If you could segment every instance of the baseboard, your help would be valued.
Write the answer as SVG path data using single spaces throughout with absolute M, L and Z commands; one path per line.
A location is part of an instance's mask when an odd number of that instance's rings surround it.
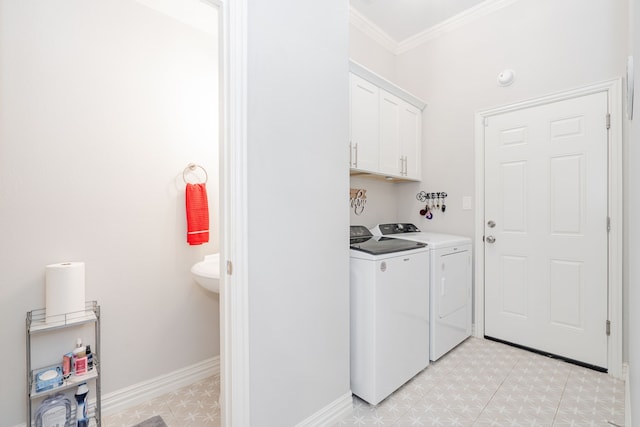
M 624 363 L 622 367 L 623 378 L 625 382 L 625 426 L 632 427 L 631 410 L 631 401 L 630 388 L 629 367 L 628 363 Z
M 296 427 L 320 427 L 335 424 L 351 412 L 353 407 L 353 400 L 351 392 L 348 392 L 314 414 L 296 425 Z
M 214 357 L 195 364 L 146 381 L 145 381 L 102 395 L 102 415 L 108 414 L 120 411 L 144 402 L 182 387 L 189 385 L 202 379 L 219 373 L 220 367 L 220 359 L 218 355 Z

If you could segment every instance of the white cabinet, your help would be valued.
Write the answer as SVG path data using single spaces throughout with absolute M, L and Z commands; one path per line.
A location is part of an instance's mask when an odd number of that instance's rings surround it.
M 380 172 L 386 175 L 419 181 L 421 177 L 421 110 L 387 91 L 380 89 L 380 116 L 379 120 L 380 140 Z
M 378 122 L 379 114 L 379 88 L 366 80 L 350 73 L 350 167 L 356 170 L 374 173 L 378 171 L 379 165 L 379 132 L 377 126 L 371 125 Z
M 350 87 L 350 165 L 353 174 L 365 173 L 405 180 L 421 181 L 422 109 L 427 104 L 354 62 L 351 62 Z
M 404 170 L 404 164 L 400 144 L 400 122 L 401 100 L 397 97 L 383 90 L 380 90 L 379 104 L 380 106 L 380 115 L 378 120 L 380 140 L 379 153 L 380 151 L 380 163 L 379 172 L 392 176 L 400 176 Z
M 421 180 L 421 164 L 422 142 L 422 112 L 416 107 L 408 103 L 403 102 L 400 114 L 400 124 L 399 128 L 401 153 L 404 159 L 404 176 L 416 180 Z

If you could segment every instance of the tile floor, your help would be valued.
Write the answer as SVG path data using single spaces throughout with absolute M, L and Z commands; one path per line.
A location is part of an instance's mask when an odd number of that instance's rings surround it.
M 622 426 L 624 422 L 624 382 L 601 373 L 498 343 L 475 338 L 471 338 L 431 365 L 377 406 L 372 406 L 354 396 L 353 412 L 333 427 L 350 426 L 501 426 Z M 103 427 L 129 427 L 155 415 L 161 415 L 169 427 L 220 426 L 219 377 L 214 376 L 119 413 L 103 417 Z
M 621 426 L 624 422 L 624 382 L 598 372 L 492 341 L 471 338 L 431 365 L 378 405 L 372 406 L 355 397 L 353 413 L 335 426 L 479 426 Z
M 101 423 L 103 427 L 129 427 L 148 419 L 156 415 L 160 415 L 168 427 L 219 427 L 221 422 L 219 405 L 220 377 L 216 375 L 197 382 L 191 385 L 173 391 L 128 409 L 124 411 L 104 416 Z

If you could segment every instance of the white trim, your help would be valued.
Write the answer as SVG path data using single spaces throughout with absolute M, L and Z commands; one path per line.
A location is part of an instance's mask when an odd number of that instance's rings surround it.
M 349 23 L 358 29 L 390 52 L 396 55 L 406 52 L 416 47 L 472 22 L 478 19 L 512 4 L 520 0 L 487 0 L 415 35 L 399 42 L 391 37 L 382 29 L 364 16 L 350 5 L 350 14 Z
M 609 194 L 608 209 L 611 220 L 611 227 L 608 252 L 609 274 L 608 306 L 611 323 L 611 334 L 608 340 L 608 374 L 620 379 L 622 375 L 622 245 L 623 236 L 622 229 L 622 86 L 621 79 L 615 79 L 534 99 L 477 112 L 475 116 L 475 171 L 476 193 L 475 216 L 475 336 L 484 337 L 484 245 L 483 240 L 484 218 L 484 123 L 492 116 L 531 107 L 605 91 L 607 92 L 611 122 L 609 137 L 609 157 L 608 162 L 609 180 Z
M 479 19 L 510 5 L 520 0 L 487 0 L 479 4 L 458 14 L 447 20 L 400 42 L 394 54 L 399 54 L 404 53 L 434 39 Z
M 223 231 L 222 252 L 222 267 L 231 264 L 233 274 L 222 274 L 220 298 L 221 306 L 221 410 L 223 427 L 246 427 L 250 426 L 249 359 L 249 308 L 248 303 L 247 234 L 247 137 L 246 133 L 247 111 L 247 0 L 224 0 L 223 89 L 223 130 L 221 163 L 221 227 Z M 225 267 L 220 271 L 229 271 Z
M 622 378 L 625 383 L 625 421 L 624 426 L 632 426 L 631 401 L 630 381 L 629 372 L 629 363 L 624 363 L 622 367 Z
M 623 242 L 624 238 L 623 231 L 623 155 L 622 151 L 623 131 L 623 90 L 622 79 L 611 81 L 607 89 L 611 121 L 609 133 L 609 158 L 608 162 L 609 176 L 609 196 L 608 205 L 611 228 L 609 234 L 609 319 L 611 323 L 611 334 L 609 338 L 608 359 L 608 373 L 617 378 L 622 378 L 623 344 Z
M 484 338 L 484 242 L 484 201 L 485 197 L 484 190 L 484 128 L 485 112 L 478 112 L 475 116 L 475 212 L 474 259 L 474 336 L 480 338 Z
M 623 370 L 623 379 L 625 383 L 625 421 L 624 426 L 632 426 L 632 420 L 631 401 L 632 401 L 631 397 L 629 364 L 624 362 L 622 372 Z
M 180 388 L 194 383 L 205 378 L 219 374 L 220 370 L 220 357 L 216 356 L 190 366 L 120 389 L 102 396 L 102 406 L 101 410 L 103 418 L 107 414 L 117 412 L 129 408 Z
M 391 82 L 362 65 L 350 59 L 349 62 L 349 71 L 354 74 L 366 80 L 409 103 L 422 111 L 427 106 L 426 102 L 414 95 L 408 92 Z
M 358 29 L 390 52 L 395 54 L 398 49 L 398 42 L 389 36 L 388 34 L 375 24 L 364 16 L 352 6 L 349 7 L 349 23 Z
M 335 424 L 351 412 L 353 408 L 353 398 L 351 392 L 348 392 L 311 416 L 296 425 L 296 427 L 321 427 Z

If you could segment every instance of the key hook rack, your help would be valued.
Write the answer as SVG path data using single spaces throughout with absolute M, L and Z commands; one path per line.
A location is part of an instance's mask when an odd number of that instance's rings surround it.
M 436 210 L 440 210 L 444 213 L 446 209 L 446 202 L 447 192 L 430 192 L 420 191 L 416 196 L 417 200 L 426 204 L 425 208 L 419 211 L 420 215 L 424 217 L 429 220 L 433 218 L 433 212 Z
M 417 200 L 421 201 L 422 202 L 426 202 L 430 200 L 434 200 L 439 199 L 443 201 L 447 198 L 447 193 L 445 192 L 431 192 L 431 193 L 423 191 L 420 191 L 416 196 Z

